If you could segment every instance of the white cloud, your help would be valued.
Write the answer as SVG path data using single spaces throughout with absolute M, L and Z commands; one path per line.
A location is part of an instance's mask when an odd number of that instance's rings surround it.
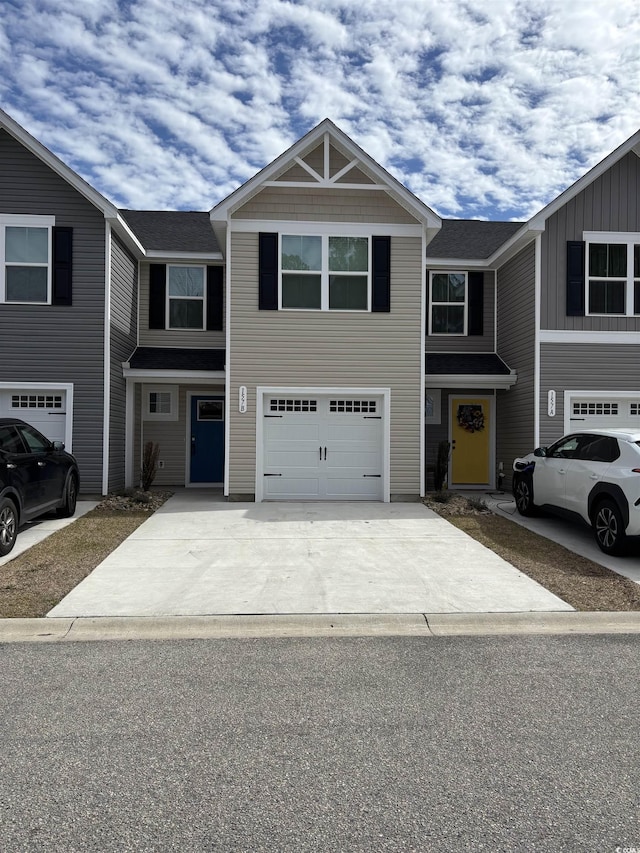
M 5 4 L 0 25 L 0 58 L 0 92 L 4 108 L 109 198 L 126 207 L 207 209 L 270 161 L 326 115 L 433 208 L 444 215 L 524 218 L 543 205 L 638 128 L 640 65 L 640 12 L 636 0 L 584 0 L 579 4 L 542 0 L 490 0 L 482 6 L 465 0 L 271 0 L 99 0 L 28 0 L 22 5 Z

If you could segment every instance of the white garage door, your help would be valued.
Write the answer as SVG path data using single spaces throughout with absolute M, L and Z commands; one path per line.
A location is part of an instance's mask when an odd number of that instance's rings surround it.
M 599 398 L 587 397 L 572 397 L 570 404 L 570 431 L 576 431 L 580 429 L 609 428 L 640 429 L 640 395 L 634 396 L 619 397 L 612 395 Z
M 265 399 L 264 412 L 263 495 L 265 499 L 324 500 L 383 500 L 383 397 L 362 398 L 311 395 L 307 397 L 269 396 Z
M 36 390 L 17 388 L 13 389 L 5 389 L 0 392 L 0 417 L 16 417 L 29 423 L 51 440 L 65 441 L 66 421 L 66 392 L 62 390 Z

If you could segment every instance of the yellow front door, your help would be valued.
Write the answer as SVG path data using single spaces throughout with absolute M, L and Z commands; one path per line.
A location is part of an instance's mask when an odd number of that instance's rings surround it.
M 491 442 L 491 397 L 450 397 L 451 451 L 451 486 L 478 485 L 491 485 L 490 474 Z

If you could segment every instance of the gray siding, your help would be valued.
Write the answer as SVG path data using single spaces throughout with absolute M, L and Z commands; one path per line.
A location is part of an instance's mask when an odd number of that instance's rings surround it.
M 140 264 L 139 333 L 139 346 L 191 348 L 225 348 L 225 331 L 169 330 L 149 329 L 149 263 L 145 262 Z M 188 261 L 178 260 L 174 262 L 187 265 Z
M 640 331 L 640 318 L 600 317 L 566 317 L 566 244 L 568 240 L 583 240 L 583 231 L 615 231 L 640 232 L 640 158 L 633 153 L 629 153 L 599 178 L 549 218 L 542 236 L 542 278 L 541 329 L 555 329 L 621 331 Z
M 540 361 L 541 371 L 540 400 L 540 443 L 545 446 L 564 434 L 564 391 L 623 391 L 640 393 L 640 375 L 637 368 L 640 363 L 640 343 L 636 345 L 542 344 Z M 547 415 L 548 390 L 556 390 L 556 415 L 552 418 Z
M 256 441 L 256 385 L 391 387 L 391 494 L 419 494 L 420 390 L 422 347 L 421 343 L 422 239 L 407 237 L 393 237 L 391 245 L 391 313 L 360 313 L 289 311 L 261 311 L 257 310 L 258 268 L 258 235 L 254 233 L 233 233 L 231 247 L 232 256 L 230 293 L 232 330 L 229 379 L 231 400 L 237 400 L 239 385 L 246 385 L 248 392 L 248 412 L 242 415 L 233 408 L 228 415 L 231 419 L 230 494 L 250 494 L 255 491 Z
M 137 328 L 137 262 L 117 238 L 113 236 L 111 246 L 111 292 L 110 361 L 111 365 L 110 390 L 109 491 L 116 491 L 124 488 L 125 478 L 125 416 L 126 386 L 122 371 L 122 362 L 127 361 L 136 346 Z
M 0 212 L 8 214 L 56 215 L 56 225 L 73 227 L 73 306 L 0 305 L 0 339 L 1 345 L 0 380 L 16 382 L 57 382 L 74 383 L 73 450 L 78 459 L 83 493 L 98 493 L 102 486 L 102 453 L 104 396 L 105 224 L 103 215 L 73 188 L 4 131 L 0 131 Z
M 416 219 L 383 191 L 374 190 L 350 191 L 338 196 L 335 189 L 324 189 L 312 184 L 309 188 L 268 187 L 252 198 L 234 214 L 233 219 L 332 222 L 416 224 Z
M 510 475 L 513 459 L 532 450 L 534 430 L 535 301 L 534 282 L 535 244 L 531 243 L 498 271 L 497 279 L 498 353 L 509 366 L 517 371 L 517 382 L 509 391 L 497 391 L 496 414 L 496 464 L 503 463 L 506 487 L 510 485 Z
M 484 271 L 483 330 L 483 335 L 453 336 L 428 334 L 428 316 L 426 327 L 427 332 L 425 346 L 426 352 L 494 353 L 495 346 L 495 273 L 491 271 Z M 427 270 L 427 283 L 429 280 L 429 274 Z
M 206 394 L 218 394 L 224 396 L 224 386 L 200 386 L 192 385 L 178 387 L 178 421 L 159 421 L 141 420 L 141 413 L 144 402 L 142 398 L 142 385 L 136 385 L 136 414 L 134 449 L 134 473 L 133 482 L 137 485 L 140 480 L 141 464 L 141 449 L 148 440 L 159 444 L 160 450 L 159 461 L 164 461 L 164 468 L 159 468 L 153 486 L 185 486 L 185 480 L 187 409 L 187 392 Z M 165 385 L 172 383 L 158 383 Z

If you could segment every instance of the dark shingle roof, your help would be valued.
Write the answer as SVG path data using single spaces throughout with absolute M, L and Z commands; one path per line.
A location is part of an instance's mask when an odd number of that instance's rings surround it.
M 150 250 L 210 253 L 218 253 L 220 249 L 210 223 L 209 214 L 205 212 L 189 211 L 144 211 L 120 210 L 120 213 L 136 235 L 146 250 Z
M 486 259 L 522 227 L 523 223 L 511 222 L 492 222 L 473 220 L 443 220 L 442 228 L 427 248 L 427 258 L 476 259 Z
M 198 349 L 147 347 L 138 347 L 129 359 L 130 369 L 156 370 L 224 371 L 225 367 L 225 349 Z
M 497 354 L 426 353 L 426 370 L 427 376 L 432 375 L 507 375 L 511 373 L 510 369 Z

